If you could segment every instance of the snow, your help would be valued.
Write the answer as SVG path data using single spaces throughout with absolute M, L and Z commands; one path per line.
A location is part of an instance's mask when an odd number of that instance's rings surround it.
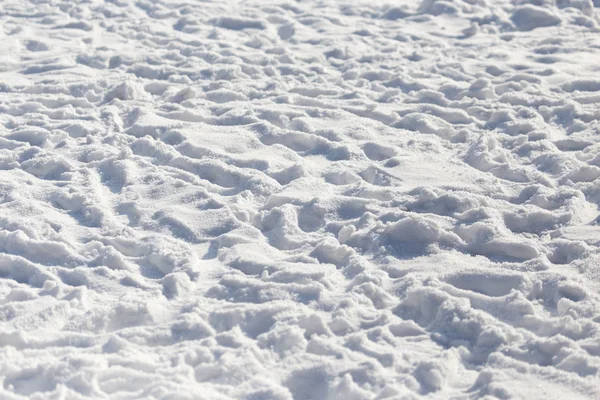
M 444 399 L 599 399 L 600 395 L 600 33 L 597 0 L 396 0 L 249 1 L 101 0 L 3 0 L 0 7 L 0 399 L 277 399 L 281 400 Z

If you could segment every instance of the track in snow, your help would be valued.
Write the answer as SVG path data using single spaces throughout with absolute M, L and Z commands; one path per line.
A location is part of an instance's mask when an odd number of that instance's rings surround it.
M 359 1 L 43 1 L 5 0 L 0 6 L 0 399 L 287 399 L 456 398 L 594 399 L 600 397 L 600 222 L 600 32 L 596 0 L 526 1 L 491 0 Z

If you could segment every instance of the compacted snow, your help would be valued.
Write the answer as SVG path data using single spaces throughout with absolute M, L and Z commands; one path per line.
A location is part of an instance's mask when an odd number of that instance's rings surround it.
M 439 399 L 600 399 L 600 3 L 596 0 L 465 0 L 383 1 L 3 0 L 0 4 L 0 399 L 215 399 L 280 400 Z

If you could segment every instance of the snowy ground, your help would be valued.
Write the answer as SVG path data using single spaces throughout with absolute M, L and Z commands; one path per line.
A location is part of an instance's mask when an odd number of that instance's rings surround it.
M 313 399 L 600 399 L 600 68 L 600 0 L 468 0 L 382 1 L 4 0 L 0 2 L 0 399 Z

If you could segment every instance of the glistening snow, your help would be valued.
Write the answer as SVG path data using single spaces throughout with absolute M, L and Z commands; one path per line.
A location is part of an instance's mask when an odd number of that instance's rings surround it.
M 0 399 L 324 400 L 409 399 L 600 399 L 600 0 L 305 0 L 200 1 L 196 0 L 0 0 Z

